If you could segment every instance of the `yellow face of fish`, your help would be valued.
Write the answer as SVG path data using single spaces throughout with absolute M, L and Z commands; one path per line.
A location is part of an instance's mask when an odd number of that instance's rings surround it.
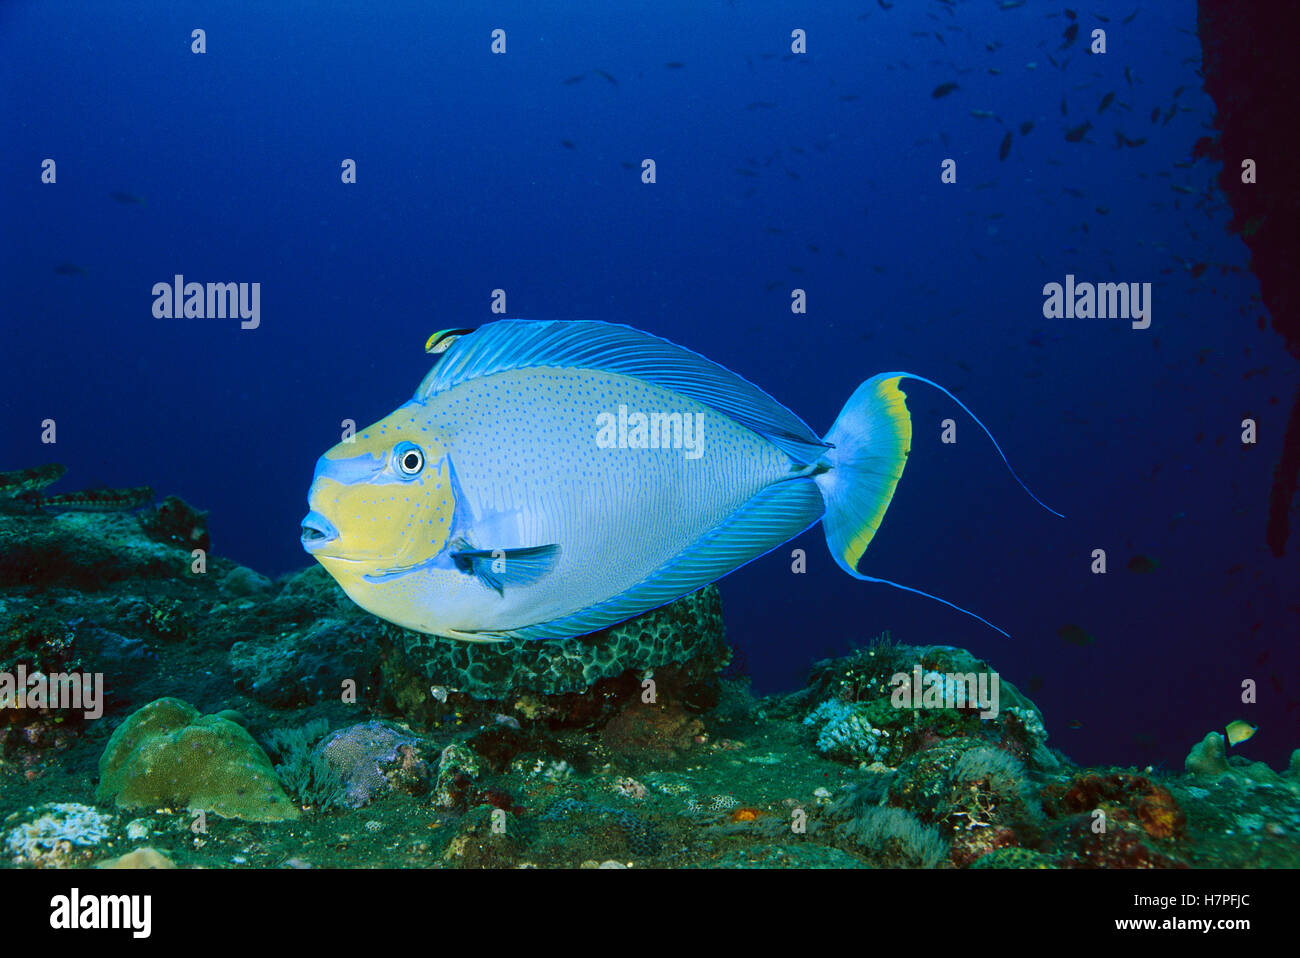
M 418 405 L 408 404 L 349 440 L 339 443 L 318 460 L 309 495 L 309 513 L 302 522 L 302 544 L 348 592 L 402 573 L 434 559 L 448 542 L 455 508 L 450 466 L 445 448 L 421 428 Z

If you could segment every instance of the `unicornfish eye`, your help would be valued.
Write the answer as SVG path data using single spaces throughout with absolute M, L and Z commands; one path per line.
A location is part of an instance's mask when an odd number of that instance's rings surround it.
M 398 446 L 394 451 L 394 458 L 397 470 L 402 474 L 408 476 L 417 475 L 422 469 L 424 465 L 424 457 L 422 452 L 416 445 L 405 443 Z

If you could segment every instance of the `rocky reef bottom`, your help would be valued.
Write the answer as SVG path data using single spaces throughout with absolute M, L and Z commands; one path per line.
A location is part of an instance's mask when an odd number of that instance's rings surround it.
M 170 500 L 145 513 L 0 512 L 0 684 L 0 863 L 12 867 L 338 867 L 1139 868 L 1300 867 L 1300 751 L 1282 772 L 1227 754 L 1216 732 L 1193 746 L 1184 769 L 1083 768 L 1052 747 L 1039 709 L 991 666 L 961 649 L 875 638 L 845 657 L 815 663 L 802 690 L 758 699 L 731 667 L 717 591 L 709 588 L 617 628 L 566 643 L 469 647 L 395 629 L 355 608 L 321 570 L 313 568 L 276 582 L 192 547 L 207 537 L 201 514 Z

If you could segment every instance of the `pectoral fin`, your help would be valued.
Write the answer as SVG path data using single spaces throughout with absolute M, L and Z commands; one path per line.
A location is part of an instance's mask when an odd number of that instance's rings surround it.
M 462 539 L 453 550 L 451 556 L 457 568 L 461 571 L 475 576 L 488 586 L 502 595 L 507 587 L 515 587 L 533 583 L 553 570 L 561 550 L 557 544 L 513 549 L 475 549 Z

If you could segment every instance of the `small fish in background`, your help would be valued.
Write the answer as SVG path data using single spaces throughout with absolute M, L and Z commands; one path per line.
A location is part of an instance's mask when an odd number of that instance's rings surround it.
M 150 486 L 118 489 L 100 488 L 40 497 L 39 503 L 40 507 L 56 511 L 113 512 L 135 510 L 153 502 L 156 494 Z
M 1067 726 L 1071 729 L 1076 730 L 1083 728 L 1083 722 L 1078 719 L 1072 719 L 1067 722 Z
M 1034 125 L 1033 121 L 1027 121 L 1022 122 L 1019 126 L 1019 131 L 1021 136 L 1025 136 L 1032 131 Z
M 1079 26 L 1077 22 L 1073 22 L 1067 26 L 1063 34 L 1064 41 L 1060 49 L 1068 48 L 1073 44 L 1077 38 L 1079 30 Z
M 560 142 L 561 145 L 567 149 L 572 150 L 576 150 L 576 146 L 573 141 L 566 139 L 562 139 Z
M 974 109 L 970 111 L 970 115 L 975 118 L 982 119 L 996 119 L 996 116 L 993 111 L 980 109 Z
M 1226 737 L 1229 745 L 1234 747 L 1252 738 L 1257 731 L 1257 727 L 1239 719 L 1231 722 L 1225 727 Z
M 935 87 L 931 94 L 932 98 L 937 99 L 945 97 L 959 89 L 959 85 L 955 82 L 950 81 L 941 84 Z
M 1067 142 L 1075 143 L 1080 142 L 1091 129 L 1093 125 L 1088 121 L 1074 127 L 1066 131 L 1065 138 Z
M 999 157 L 1000 161 L 1005 161 L 1010 154 L 1012 143 L 1012 133 L 1008 131 L 1005 135 L 999 147 Z
M 65 262 L 55 266 L 53 270 L 55 274 L 66 276 L 87 275 L 86 271 L 75 264 Z
M 580 74 L 568 77 L 562 81 L 564 85 L 574 85 L 584 80 L 585 76 L 584 74 Z
M 1159 563 L 1155 560 L 1148 556 L 1139 554 L 1130 558 L 1126 564 L 1126 569 L 1130 572 L 1137 574 L 1150 574 L 1156 571 L 1159 567 Z
M 617 79 L 607 72 L 603 70 L 595 70 L 594 72 L 600 76 L 613 86 L 618 86 L 618 82 Z
M 1067 624 L 1060 627 L 1057 631 L 1058 637 L 1069 644 L 1081 647 L 1091 646 L 1095 641 L 1092 635 L 1077 624 Z
M 1097 112 L 1102 113 L 1114 102 L 1115 94 L 1112 90 L 1104 95 L 1099 104 Z
M 112 191 L 109 195 L 113 200 L 124 205 L 132 205 L 145 206 L 146 202 L 144 198 L 135 195 L 128 192 L 118 191 Z
M 681 69 L 685 67 L 685 63 L 680 61 L 669 61 L 664 64 L 665 69 Z

